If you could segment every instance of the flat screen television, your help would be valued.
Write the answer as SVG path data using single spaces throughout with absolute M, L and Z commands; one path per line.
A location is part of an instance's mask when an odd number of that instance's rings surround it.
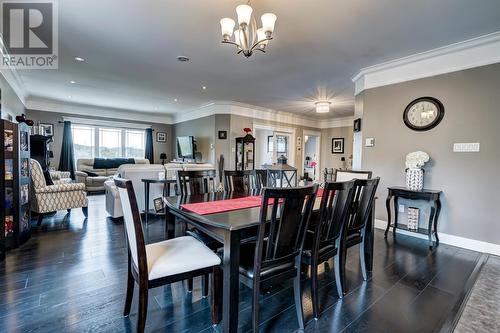
M 192 136 L 184 136 L 182 137 L 177 137 L 177 154 L 179 158 L 186 158 L 193 159 L 195 158 L 194 137 Z

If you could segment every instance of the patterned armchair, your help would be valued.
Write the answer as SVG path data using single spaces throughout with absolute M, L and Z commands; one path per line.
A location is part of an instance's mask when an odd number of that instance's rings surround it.
M 87 218 L 88 212 L 87 207 L 88 203 L 85 190 L 85 184 L 79 183 L 61 183 L 53 185 L 47 185 L 43 173 L 41 166 L 38 161 L 30 158 L 31 176 L 32 183 L 31 190 L 31 210 L 39 214 L 38 221 L 38 225 L 40 225 L 45 213 L 61 210 L 68 210 L 68 212 L 73 208 L 82 208 L 82 211 Z

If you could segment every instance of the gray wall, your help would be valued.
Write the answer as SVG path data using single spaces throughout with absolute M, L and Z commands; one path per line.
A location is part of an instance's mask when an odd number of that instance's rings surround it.
M 115 121 L 151 125 L 154 130 L 153 134 L 154 136 L 153 140 L 154 144 L 153 146 L 155 161 L 155 163 L 161 163 L 160 157 L 160 153 L 165 152 L 169 160 L 173 158 L 171 146 L 172 148 L 171 142 L 173 137 L 172 132 L 172 125 L 125 120 L 100 117 L 88 117 L 74 114 L 53 112 L 34 110 L 27 110 L 27 114 L 28 118 L 32 119 L 36 122 L 39 121 L 43 123 L 47 123 L 54 124 L 54 142 L 50 145 L 54 153 L 54 158 L 51 165 L 56 168 L 57 168 L 59 161 L 61 147 L 62 143 L 63 125 L 59 123 L 64 116 L 69 117 L 73 117 L 95 119 L 100 119 L 108 121 Z M 156 131 L 167 133 L 167 143 L 162 143 L 156 142 Z
M 321 129 L 321 136 L 320 165 L 323 170 L 326 168 L 341 168 L 343 165 L 341 161 L 341 157 L 345 157 L 347 164 L 349 159 L 353 152 L 353 129 L 352 125 L 347 127 L 342 127 L 326 129 Z M 344 154 L 332 154 L 332 138 L 344 138 Z
M 211 148 L 215 146 L 215 123 L 216 115 L 205 117 L 179 123 L 173 125 L 172 148 L 176 155 L 176 137 L 185 136 L 194 136 L 197 144 L 197 151 L 202 153 L 203 161 L 209 163 L 216 165 L 215 150 Z
M 24 113 L 25 108 L 23 104 L 9 84 L 7 82 L 4 77 L 0 73 L 0 80 L 1 102 L 1 119 L 8 119 L 9 113 L 15 121 L 15 117 Z
M 378 192 L 377 217 L 386 220 L 385 198 L 387 194 L 386 186 L 405 185 L 405 154 L 421 149 L 431 156 L 431 162 L 425 166 L 425 188 L 444 190 L 442 211 L 440 218 L 439 231 L 444 233 L 492 243 L 500 244 L 500 221 L 498 212 L 500 200 L 500 179 L 498 175 L 500 162 L 500 63 L 487 66 L 367 90 L 359 97 L 363 99 L 363 140 L 368 137 L 374 137 L 376 141 L 373 148 L 363 147 L 362 165 L 363 169 L 373 170 L 374 175 L 382 177 Z M 402 120 L 402 113 L 408 103 L 421 96 L 432 96 L 438 98 L 445 106 L 445 115 L 443 121 L 434 129 L 424 132 L 415 132 L 406 127 Z M 482 145 L 480 153 L 454 153 L 452 149 L 455 142 L 478 142 Z M 429 214 L 424 211 L 424 219 Z

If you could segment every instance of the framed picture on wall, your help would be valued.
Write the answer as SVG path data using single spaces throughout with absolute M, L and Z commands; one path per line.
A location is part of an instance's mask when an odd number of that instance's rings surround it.
M 156 132 L 156 141 L 159 142 L 166 142 L 167 140 L 167 136 L 166 132 Z
M 40 123 L 40 126 L 45 129 L 44 130 L 45 136 L 53 136 L 54 134 L 54 125 L 52 124 L 44 123 Z
M 267 152 L 273 152 L 273 142 L 274 144 L 273 136 L 268 136 L 267 143 Z
M 332 138 L 332 154 L 343 154 L 344 152 L 344 138 Z
M 218 139 L 221 140 L 226 140 L 227 138 L 227 131 L 218 131 Z

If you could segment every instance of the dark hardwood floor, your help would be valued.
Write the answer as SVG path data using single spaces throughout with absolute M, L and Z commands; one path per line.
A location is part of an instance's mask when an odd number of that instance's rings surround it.
M 8 253 L 6 260 L 0 264 L 0 332 L 135 332 L 137 303 L 134 297 L 131 315 L 126 319 L 122 315 L 126 286 L 126 256 L 123 223 L 106 218 L 103 195 L 90 196 L 89 216 L 86 222 L 80 210 L 74 210 L 69 216 L 62 212 L 45 219 L 41 227 L 35 229 L 32 239 L 20 248 Z M 347 262 L 347 296 L 341 300 L 337 298 L 331 265 L 324 268 L 320 278 L 320 306 L 323 314 L 318 321 L 311 320 L 312 311 L 309 291 L 305 280 L 303 298 L 307 332 L 434 332 L 450 312 L 480 256 L 478 253 L 441 244 L 430 253 L 426 241 L 398 234 L 396 243 L 391 238 L 386 242 L 381 231 L 376 231 L 374 271 L 367 282 L 363 282 L 359 269 L 357 249 L 350 250 Z M 201 281 L 195 280 L 195 288 L 192 294 L 187 293 L 187 284 L 179 283 L 151 290 L 146 331 L 151 332 L 211 332 L 220 328 L 212 327 L 210 317 L 210 298 L 201 298 Z M 298 328 L 293 299 L 291 281 L 261 297 L 261 332 L 295 332 Z M 251 290 L 241 284 L 240 313 L 240 330 L 245 333 L 251 329 Z M 147 233 L 149 242 L 163 240 L 163 221 L 151 220 Z

